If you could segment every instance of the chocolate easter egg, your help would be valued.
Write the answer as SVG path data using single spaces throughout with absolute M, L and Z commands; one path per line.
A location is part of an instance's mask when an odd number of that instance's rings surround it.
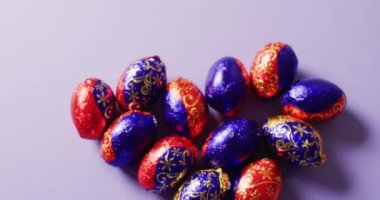
M 189 138 L 194 138 L 198 136 L 202 131 L 207 121 L 208 117 L 208 108 L 203 95 L 201 91 L 190 81 L 183 78 L 178 78 L 167 84 L 165 93 L 163 97 L 163 107 L 164 118 L 169 127 L 173 130 L 178 134 L 185 136 Z
M 160 60 L 159 56 L 152 56 L 139 59 L 130 64 L 122 74 L 118 82 L 116 93 L 117 101 L 122 110 L 138 110 L 142 109 L 146 107 L 153 101 L 154 101 L 163 90 L 166 84 L 166 69 L 164 63 Z
M 228 121 L 224 123 L 217 128 L 213 131 L 211 133 L 205 142 L 202 148 L 202 155 L 204 163 L 209 166 L 216 167 L 220 167 L 225 168 L 237 166 L 255 154 L 258 150 L 260 144 L 261 136 L 260 128 L 258 127 L 256 123 L 250 120 L 242 118 L 236 118 Z
M 123 114 L 113 122 L 104 134 L 101 143 L 101 154 L 104 160 L 108 163 L 114 166 L 122 166 L 131 164 L 153 141 L 154 135 L 157 130 L 157 122 L 155 117 L 149 113 L 140 111 L 130 111 Z
M 101 80 L 96 78 L 88 78 L 78 85 L 75 91 L 73 92 L 71 100 L 71 114 L 72 118 L 80 137 L 87 139 L 100 139 L 102 135 L 104 130 L 114 117 L 115 105 L 115 98 L 111 89 L 108 85 Z
M 234 196 L 233 194 L 235 200 L 248 200 L 252 199 L 269 200 L 278 200 L 282 189 L 283 182 L 281 173 L 280 168 L 276 161 L 268 158 L 263 158 L 249 164 L 245 167 L 240 175 L 234 184 Z
M 198 155 L 198 151 L 195 145 L 187 138 L 178 136 L 167 136 L 167 137 L 160 139 L 143 158 L 140 164 L 138 172 L 138 180 L 141 186 L 147 190 L 159 193 L 169 191 L 176 187 L 178 182 L 182 180 L 193 167 L 197 161 Z
M 312 166 L 316 167 L 322 165 L 326 160 L 326 155 L 323 151 L 322 139 L 318 131 L 309 124 L 291 116 L 285 115 L 273 117 L 268 118 L 267 122 L 264 124 L 263 129 L 265 135 L 268 141 L 271 150 L 275 152 L 279 157 L 292 164 L 301 167 Z
M 298 61 L 296 56 L 292 48 L 288 45 L 284 43 L 280 42 L 270 43 L 260 49 L 255 58 L 252 65 L 250 73 L 250 77 L 251 83 L 255 92 L 259 97 L 264 98 L 270 98 L 276 95 L 283 89 L 289 86 L 293 81 L 295 77 L 297 71 Z
M 283 95 L 282 102 L 283 110 L 285 114 L 291 115 L 298 118 L 309 121 L 322 121 L 331 119 L 342 113 L 346 105 L 346 97 L 343 91 L 339 87 L 332 83 L 328 81 L 320 79 L 303 79 L 293 84 L 289 90 Z
M 206 99 L 209 105 L 221 113 L 226 116 L 231 117 L 235 116 L 238 111 L 248 95 L 249 89 L 249 80 L 247 72 L 242 62 L 235 58 L 231 57 L 223 57 L 217 61 L 210 69 L 207 76 L 205 89 L 205 93 Z
M 220 200 L 227 199 L 227 193 L 230 189 L 231 185 L 229 180 L 229 176 L 220 168 L 216 169 L 207 169 L 194 172 L 183 184 L 178 190 L 173 200 L 197 200 L 216 199 Z

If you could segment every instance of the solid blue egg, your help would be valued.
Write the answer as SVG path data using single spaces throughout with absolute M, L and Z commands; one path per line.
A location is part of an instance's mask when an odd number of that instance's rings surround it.
M 215 63 L 210 69 L 208 73 L 206 81 L 205 92 L 206 100 L 210 106 L 224 115 L 228 117 L 232 117 L 236 115 L 248 95 L 249 89 L 249 79 L 248 74 L 242 62 L 235 58 L 231 57 L 224 57 L 215 62 Z
M 224 123 L 220 126 L 215 129 L 209 136 L 204 144 L 202 148 L 202 155 L 204 163 L 208 166 L 215 167 L 219 167 L 226 168 L 233 167 L 239 165 L 257 152 L 259 148 L 261 137 L 261 130 L 256 123 L 250 120 L 243 118 L 236 118 L 228 121 Z

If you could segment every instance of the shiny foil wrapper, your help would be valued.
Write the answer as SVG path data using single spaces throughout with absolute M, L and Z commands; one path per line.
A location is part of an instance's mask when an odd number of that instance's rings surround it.
M 140 111 L 130 111 L 123 114 L 113 122 L 104 134 L 101 143 L 101 155 L 106 162 L 114 166 L 120 167 L 126 165 L 132 164 L 141 154 L 152 142 L 154 137 L 157 130 L 157 122 L 155 117 L 149 113 Z
M 220 168 L 216 169 L 207 169 L 194 172 L 182 185 L 178 190 L 173 200 L 197 200 L 216 199 L 220 200 L 227 199 L 227 193 L 229 192 L 231 185 L 229 180 L 229 176 Z
M 169 127 L 173 130 L 178 134 L 185 136 L 192 139 L 198 137 L 203 130 L 208 119 L 208 108 L 204 97 L 202 93 L 195 84 L 188 80 L 183 78 L 178 78 L 167 84 L 165 93 L 163 97 L 163 105 L 162 107 L 164 115 L 164 118 Z
M 257 53 L 252 65 L 250 73 L 250 77 L 251 83 L 255 92 L 259 97 L 264 98 L 270 98 L 276 95 L 283 89 L 289 86 L 293 81 L 296 75 L 297 70 L 298 66 L 298 61 L 296 56 L 292 48 L 288 45 L 284 43 L 280 42 L 270 43 L 265 46 Z
M 195 145 L 188 139 L 184 137 L 174 135 L 172 136 L 168 136 L 158 141 L 143 158 L 140 164 L 138 172 L 138 180 L 141 186 L 147 190 L 157 193 L 162 193 L 173 190 L 177 185 L 187 174 L 194 166 L 196 164 L 198 156 L 198 151 Z
M 261 134 L 261 130 L 256 123 L 250 120 L 243 118 L 236 118 L 228 121 L 224 123 L 217 128 L 209 135 L 202 148 L 202 157 L 205 165 L 213 167 L 217 167 L 228 168 L 233 167 L 239 165 L 258 152 L 262 136 Z
M 105 83 L 101 80 L 96 78 L 88 78 L 78 85 L 72 95 L 71 102 L 71 113 L 72 119 L 80 136 L 81 137 L 87 139 L 100 139 L 102 135 L 104 130 L 109 124 L 113 120 L 115 111 L 115 98 L 113 93 L 110 87 Z
M 264 124 L 263 129 L 265 135 L 268 141 L 271 150 L 275 152 L 278 156 L 286 161 L 291 164 L 295 165 L 299 167 L 305 167 L 312 166 L 317 167 L 324 163 L 327 159 L 326 155 L 323 150 L 322 139 L 318 131 L 309 124 L 291 116 L 285 115 L 273 117 L 268 118 L 267 122 Z
M 237 179 L 234 184 L 234 194 L 233 196 L 235 200 L 248 200 L 252 199 L 269 200 L 275 200 L 279 199 L 283 184 L 282 174 L 279 166 L 276 161 L 268 158 L 263 158 L 249 164 L 245 167 L 240 175 Z
M 139 110 L 143 109 L 149 105 L 156 99 L 163 90 L 166 84 L 166 68 L 164 64 L 160 59 L 159 56 L 152 56 L 139 59 L 130 64 L 122 74 L 119 80 L 117 85 L 116 96 L 118 104 L 122 110 L 126 111 L 131 110 Z
M 249 90 L 249 79 L 248 74 L 242 62 L 236 58 L 230 57 L 223 57 L 216 62 L 210 69 L 207 76 L 205 89 L 205 93 L 206 99 L 209 105 L 216 110 L 223 114 L 224 116 L 231 117 L 235 116 L 248 96 Z
M 282 102 L 283 109 L 284 113 L 308 121 L 325 121 L 333 118 L 337 116 L 342 113 L 346 105 L 346 97 L 342 89 L 341 89 L 333 83 L 325 80 L 319 79 L 303 79 L 293 84 L 289 90 L 283 95 Z

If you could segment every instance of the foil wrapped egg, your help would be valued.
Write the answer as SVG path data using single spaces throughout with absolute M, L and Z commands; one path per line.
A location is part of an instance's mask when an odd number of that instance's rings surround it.
M 198 157 L 198 151 L 196 146 L 188 139 L 184 137 L 173 135 L 175 136 L 168 136 L 161 139 L 157 142 L 143 158 L 140 164 L 138 172 L 138 180 L 141 186 L 147 190 L 158 193 L 162 193 L 174 189 L 177 185 L 187 174 L 194 166 Z
M 325 80 L 319 79 L 303 79 L 293 84 L 289 90 L 283 95 L 282 102 L 283 109 L 284 113 L 308 121 L 323 121 L 331 119 L 342 113 L 346 105 L 346 98 L 345 94 L 342 89 L 341 89 L 333 83 Z
M 283 89 L 289 86 L 293 81 L 296 75 L 298 65 L 298 61 L 296 56 L 292 48 L 288 45 L 279 41 L 274 43 L 270 43 L 265 46 L 257 53 L 252 65 L 250 73 L 250 77 L 251 83 L 255 92 L 259 97 L 264 98 L 270 98 L 276 95 Z
M 130 111 L 123 114 L 116 119 L 105 132 L 101 141 L 101 155 L 105 161 L 111 165 L 120 167 L 126 165 L 132 164 L 135 159 L 140 156 L 143 151 L 152 143 L 154 137 L 157 130 L 157 122 L 155 117 L 151 114 L 146 112 L 138 111 Z
M 87 139 L 100 139 L 102 135 L 104 130 L 109 124 L 113 120 L 115 112 L 115 98 L 113 93 L 110 87 L 105 83 L 101 80 L 96 78 L 88 78 L 78 85 L 72 95 L 71 102 L 71 114 L 72 118 L 80 137 Z
M 174 200 L 195 200 L 216 199 L 220 200 L 224 199 L 228 199 L 227 194 L 229 191 L 231 186 L 228 174 L 224 172 L 221 168 L 216 169 L 206 169 L 197 171 L 192 174 L 182 185 L 178 190 L 174 197 Z
M 163 96 L 163 107 L 164 118 L 169 127 L 173 130 L 178 134 L 185 136 L 189 138 L 195 138 L 200 135 L 203 130 L 208 119 L 208 108 L 204 97 L 202 93 L 195 84 L 188 80 L 183 78 L 178 78 L 167 84 L 165 92 Z
M 205 93 L 206 99 L 210 106 L 224 115 L 224 116 L 231 117 L 235 116 L 246 99 L 248 95 L 249 91 L 249 79 L 248 74 L 242 62 L 235 58 L 231 57 L 224 57 L 215 62 L 215 63 L 210 69 L 207 76 L 205 89 Z
M 122 110 L 126 111 L 131 110 L 140 110 L 148 106 L 151 102 L 155 100 L 163 90 L 166 84 L 166 69 L 164 64 L 158 56 L 152 56 L 139 59 L 130 64 L 122 74 L 117 84 L 116 97 L 118 104 Z
M 234 184 L 233 192 L 233 196 L 235 200 L 247 200 L 251 199 L 270 200 L 275 200 L 279 199 L 283 184 L 282 174 L 279 166 L 276 161 L 268 158 L 262 158 L 247 165 L 243 170 L 236 180 Z
M 239 165 L 250 157 L 254 155 L 258 151 L 261 139 L 261 130 L 256 123 L 250 120 L 243 118 L 234 118 L 224 123 L 211 132 L 204 144 L 202 148 L 202 157 L 205 165 L 213 167 L 217 167 L 228 168 L 233 167 Z
M 286 115 L 279 115 L 281 116 L 270 117 L 267 121 L 263 126 L 263 130 L 265 135 L 267 139 L 271 150 L 275 152 L 279 157 L 292 164 L 297 166 L 302 167 L 312 166 L 317 167 L 324 163 L 327 159 L 326 155 L 323 150 L 322 139 L 318 131 L 313 127 L 307 123 L 299 119 Z

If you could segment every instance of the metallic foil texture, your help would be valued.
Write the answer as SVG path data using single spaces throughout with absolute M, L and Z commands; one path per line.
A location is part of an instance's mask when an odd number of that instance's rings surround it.
M 313 127 L 307 123 L 299 119 L 286 115 L 279 115 L 281 116 L 270 117 L 264 125 L 263 130 L 269 144 L 271 150 L 276 153 L 279 157 L 283 159 L 289 163 L 295 165 L 299 167 L 305 167 L 312 166 L 317 167 L 324 163 L 327 159 L 326 155 L 323 151 L 322 139 L 318 131 Z
M 163 90 L 166 84 L 166 69 L 164 63 L 160 60 L 159 56 L 150 56 L 152 57 L 147 57 L 137 60 L 130 64 L 122 74 L 118 82 L 116 93 L 116 97 L 118 104 L 123 111 L 134 110 L 139 110 L 143 109 L 148 106 L 151 102 L 155 100 Z
M 211 132 L 204 144 L 202 148 L 202 154 L 203 160 L 205 165 L 213 167 L 230 168 L 239 165 L 253 155 L 258 152 L 261 139 L 261 130 L 256 123 L 250 120 L 243 118 L 234 118 L 224 123 Z
M 297 71 L 298 65 L 298 61 L 296 56 L 292 48 L 288 45 L 284 43 L 280 42 L 270 43 L 265 46 L 257 53 L 252 65 L 250 73 L 250 77 L 251 83 L 255 92 L 259 97 L 264 98 L 270 98 L 276 95 L 283 89 L 289 86 L 293 81 L 295 77 Z
M 279 199 L 283 184 L 282 174 L 279 166 L 276 161 L 268 158 L 263 158 L 249 164 L 245 167 L 240 175 L 237 179 L 234 184 L 234 194 L 233 196 L 235 200 L 248 200 L 252 199 L 269 200 L 275 200 Z
M 141 154 L 152 142 L 155 134 L 157 130 L 157 122 L 155 117 L 149 113 L 140 111 L 130 111 L 123 114 L 113 122 L 104 134 L 101 143 L 101 154 L 104 160 L 108 163 L 114 166 L 120 167 L 126 165 L 132 164 Z
M 194 172 L 182 185 L 178 190 L 173 200 L 201 200 L 216 199 L 220 200 L 227 199 L 227 193 L 229 192 L 231 185 L 229 180 L 229 176 L 220 168 L 216 169 L 207 169 Z
M 162 109 L 164 114 L 164 118 L 168 126 L 178 134 L 185 136 L 192 139 L 198 137 L 203 130 L 208 119 L 208 108 L 204 97 L 201 91 L 191 82 L 183 78 L 178 78 L 167 84 L 165 93 L 163 97 Z
M 88 78 L 78 85 L 72 95 L 71 102 L 71 114 L 72 118 L 80 137 L 87 139 L 100 139 L 102 135 L 104 130 L 114 118 L 115 106 L 115 98 L 113 93 L 110 87 L 101 80 L 96 78 Z
M 235 58 L 231 57 L 224 57 L 215 62 L 215 63 L 210 69 L 207 76 L 205 88 L 205 93 L 206 99 L 209 105 L 216 110 L 223 114 L 224 116 L 231 117 L 235 116 L 244 102 L 247 98 L 249 91 L 249 79 L 248 74 L 242 62 Z
M 159 140 L 143 158 L 140 164 L 138 172 L 138 180 L 141 186 L 147 190 L 157 193 L 162 193 L 173 190 L 177 186 L 180 181 L 182 181 L 187 174 L 195 165 L 198 157 L 198 151 L 196 146 L 188 139 L 184 137 L 174 135 L 172 136 L 168 136 Z
M 282 102 L 283 109 L 284 113 L 307 121 L 325 121 L 333 118 L 342 113 L 346 105 L 346 97 L 342 89 L 341 89 L 333 83 L 325 80 L 319 79 L 303 79 L 293 84 L 289 90 L 283 95 Z

